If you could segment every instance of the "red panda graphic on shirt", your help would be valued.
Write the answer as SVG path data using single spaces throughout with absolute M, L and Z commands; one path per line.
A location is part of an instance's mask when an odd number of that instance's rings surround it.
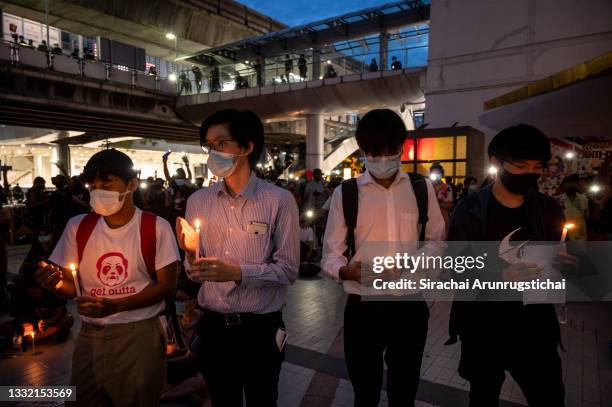
M 122 284 L 128 278 L 128 261 L 121 252 L 110 252 L 102 255 L 98 260 L 96 264 L 96 267 L 98 271 L 97 276 L 100 281 L 103 284 L 109 287 L 114 287 Z

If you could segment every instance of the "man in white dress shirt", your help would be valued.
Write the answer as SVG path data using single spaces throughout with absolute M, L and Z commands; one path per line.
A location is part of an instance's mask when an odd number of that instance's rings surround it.
M 371 261 L 370 253 L 382 247 L 417 246 L 418 240 L 437 241 L 444 239 L 445 226 L 431 182 L 415 174 L 409 175 L 401 171 L 401 153 L 406 134 L 404 122 L 397 114 L 385 108 L 368 112 L 358 123 L 356 137 L 361 153 L 365 158 L 367 171 L 356 180 L 356 193 L 349 203 L 348 194 L 342 190 L 350 186 L 346 181 L 333 193 L 324 240 L 322 266 L 325 273 L 343 284 L 344 290 L 349 294 L 344 315 L 344 346 L 346 363 L 355 394 L 355 406 L 378 406 L 383 380 L 383 359 L 388 369 L 386 389 L 390 406 L 413 406 L 419 381 L 421 362 L 427 334 L 429 310 L 420 293 L 402 297 L 402 301 L 383 301 L 364 297 L 373 290 L 364 290 L 366 283 L 362 283 L 362 264 Z M 355 206 L 357 217 L 351 242 L 347 246 L 347 237 L 351 234 L 345 219 L 345 209 Z M 347 256 L 347 249 L 351 249 L 352 256 Z M 419 206 L 423 212 L 419 217 Z
M 285 304 L 288 287 L 297 279 L 299 267 L 299 234 L 298 209 L 294 198 L 288 191 L 266 182 L 256 176 L 254 170 L 264 146 L 264 129 L 261 121 L 254 112 L 225 109 L 212 114 L 203 123 L 200 130 L 201 144 L 209 153 L 208 168 L 217 176 L 224 179 L 208 188 L 198 190 L 187 200 L 186 219 L 177 219 L 177 234 L 181 246 L 185 251 L 189 278 L 202 284 L 198 294 L 198 303 L 204 314 L 197 328 L 201 341 L 199 354 L 201 370 L 211 395 L 211 402 L 214 407 L 242 407 L 245 401 L 247 406 L 276 407 L 278 383 L 284 354 L 285 336 L 281 310 Z M 203 223 L 199 236 L 193 228 L 197 218 Z

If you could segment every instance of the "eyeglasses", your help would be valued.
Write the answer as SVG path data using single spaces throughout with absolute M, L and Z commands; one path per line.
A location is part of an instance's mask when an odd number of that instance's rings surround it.
M 237 140 L 229 139 L 218 139 L 220 140 L 215 140 L 211 142 L 205 142 L 201 144 L 201 146 L 204 151 L 204 152 L 208 152 L 212 150 L 219 151 L 223 151 L 224 148 L 227 142 L 235 141 Z

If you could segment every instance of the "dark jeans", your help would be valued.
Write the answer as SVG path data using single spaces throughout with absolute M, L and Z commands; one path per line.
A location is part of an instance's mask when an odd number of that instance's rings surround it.
M 460 375 L 470 382 L 470 407 L 489 407 L 498 405 L 500 393 L 506 375 L 505 370 L 510 373 L 523 392 L 530 407 L 564 407 L 564 388 L 562 377 L 561 361 L 557 349 L 557 341 L 539 341 L 537 337 L 526 334 L 524 339 L 516 338 L 512 341 L 505 339 L 484 341 L 478 340 L 463 340 L 461 344 L 461 359 L 459 369 Z
M 210 391 L 212 406 L 217 407 L 243 407 L 243 390 L 247 407 L 275 407 L 278 394 L 278 383 L 284 352 L 280 352 L 276 343 L 276 334 L 279 327 L 284 327 L 281 311 L 263 315 L 241 314 L 240 323 L 227 327 L 223 315 L 205 310 L 198 328 L 198 333 L 201 339 L 201 345 L 199 353 L 201 372 Z
M 349 294 L 344 315 L 344 342 L 345 358 L 350 379 L 354 390 L 356 407 L 378 406 L 383 380 L 383 356 L 387 366 L 387 387 L 388 403 L 389 407 L 402 406 L 413 406 L 418 386 L 422 359 L 428 328 L 429 309 L 422 299 L 415 301 L 402 301 L 376 302 L 362 301 L 360 296 Z

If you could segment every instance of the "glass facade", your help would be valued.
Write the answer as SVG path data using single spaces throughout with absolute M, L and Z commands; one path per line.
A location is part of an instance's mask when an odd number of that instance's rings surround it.
M 429 175 L 429 169 L 434 161 L 440 162 L 444 168 L 446 176 L 452 177 L 453 182 L 461 182 L 466 175 L 467 167 L 467 135 L 458 135 L 454 136 L 427 137 L 417 138 L 407 138 L 403 145 L 402 164 L 402 170 L 406 172 L 415 172 L 425 175 Z

